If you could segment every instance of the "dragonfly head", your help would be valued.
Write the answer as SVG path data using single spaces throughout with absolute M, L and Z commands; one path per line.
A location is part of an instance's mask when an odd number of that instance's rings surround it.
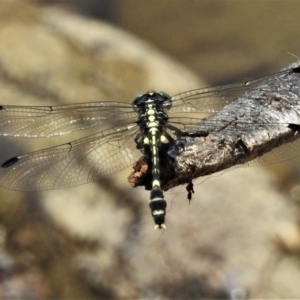
M 172 105 L 172 101 L 170 96 L 167 93 L 163 92 L 148 92 L 150 93 L 141 94 L 136 97 L 133 101 L 132 104 L 133 108 L 136 112 L 140 112 L 145 110 L 146 107 L 150 104 L 154 105 L 158 110 L 162 110 L 166 111 L 170 109 Z

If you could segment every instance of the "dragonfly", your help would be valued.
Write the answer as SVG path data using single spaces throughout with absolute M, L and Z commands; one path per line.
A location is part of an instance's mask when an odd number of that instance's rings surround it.
M 141 156 L 145 158 L 150 167 L 151 187 L 149 205 L 156 228 L 165 228 L 166 202 L 161 182 L 161 167 L 160 160 L 162 151 L 168 157 L 168 149 L 186 133 L 186 129 L 204 121 L 203 115 L 211 115 L 220 111 L 247 90 L 258 88 L 265 81 L 276 83 L 278 76 L 283 76 L 300 73 L 300 66 L 293 66 L 271 75 L 262 78 L 239 83 L 197 89 L 180 93 L 171 97 L 164 92 L 147 92 L 136 97 L 132 103 L 107 101 L 103 102 L 92 102 L 51 106 L 28 106 L 0 105 L 0 136 L 23 138 L 48 138 L 66 135 L 75 131 L 100 128 L 98 132 L 74 141 L 11 158 L 0 165 L 0 186 L 7 189 L 29 191 L 61 189 L 76 186 L 94 181 L 101 181 L 101 178 L 111 175 L 125 168 L 133 165 Z M 191 118 L 181 117 L 191 113 L 195 117 Z M 209 126 L 221 127 L 217 121 Z M 298 130 L 296 125 L 290 130 Z

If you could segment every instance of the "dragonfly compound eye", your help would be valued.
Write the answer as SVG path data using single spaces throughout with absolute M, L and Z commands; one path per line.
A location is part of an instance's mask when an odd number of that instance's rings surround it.
M 132 106 L 135 111 L 139 111 L 141 107 L 145 106 L 145 102 L 149 99 L 149 95 L 147 94 L 141 94 L 137 96 L 133 99 Z

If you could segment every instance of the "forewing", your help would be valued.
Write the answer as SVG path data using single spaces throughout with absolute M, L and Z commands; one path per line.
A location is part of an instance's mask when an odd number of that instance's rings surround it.
M 214 113 L 219 111 L 226 105 L 232 102 L 239 96 L 249 89 L 252 89 L 258 86 L 267 80 L 272 81 L 272 80 L 277 81 L 279 76 L 292 73 L 294 70 L 294 68 L 290 68 L 269 76 L 254 80 L 241 83 L 225 85 L 221 86 L 204 88 L 200 89 L 193 90 L 181 93 L 172 97 L 171 99 L 173 102 L 173 107 L 169 110 L 173 113 L 177 113 L 181 112 L 186 113 Z
M 6 105 L 0 106 L 0 135 L 4 136 L 25 137 L 32 138 L 58 136 L 70 133 L 71 132 L 85 129 L 103 125 L 108 122 L 116 122 L 132 118 L 137 115 L 132 110 L 132 105 L 120 102 L 95 102 L 93 103 L 87 103 L 73 104 L 54 106 L 14 106 Z
M 42 190 L 57 189 L 80 185 L 89 182 L 98 180 L 105 176 L 112 174 L 131 165 L 142 154 L 135 148 L 134 136 L 138 130 L 137 125 L 133 123 L 133 125 L 126 126 L 109 129 L 73 142 L 30 153 L 7 161 L 0 167 L 0 186 L 14 190 Z

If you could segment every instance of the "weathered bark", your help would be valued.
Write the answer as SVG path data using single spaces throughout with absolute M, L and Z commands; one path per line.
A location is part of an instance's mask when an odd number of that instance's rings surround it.
M 269 163 L 291 158 L 297 154 L 293 151 L 290 144 L 283 146 L 281 145 L 296 141 L 300 136 L 297 132 L 300 127 L 300 76 L 299 61 L 287 67 L 288 72 L 282 72 L 267 78 L 262 83 L 251 88 L 243 95 L 239 97 L 216 114 L 202 120 L 196 127 L 187 129 L 185 134 L 171 147 L 170 152 L 174 158 L 175 177 L 164 185 L 165 190 L 180 184 L 187 183 L 197 177 L 211 174 L 237 165 L 246 163 L 250 165 Z M 277 147 L 276 151 L 261 157 L 261 156 Z M 279 152 L 284 152 L 285 156 L 281 157 Z

